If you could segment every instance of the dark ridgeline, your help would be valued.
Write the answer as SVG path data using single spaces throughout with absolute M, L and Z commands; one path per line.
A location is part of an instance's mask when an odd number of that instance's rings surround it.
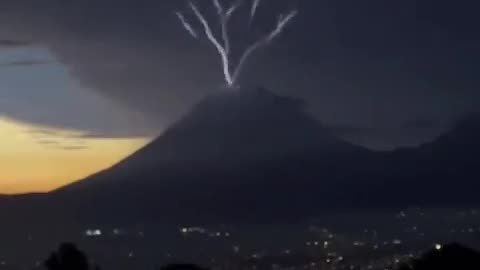
M 92 265 L 87 256 L 83 251 L 79 250 L 75 244 L 71 243 L 64 243 L 59 246 L 58 250 L 53 252 L 44 263 L 44 267 L 48 270 L 100 270 L 100 267 L 97 265 Z M 160 268 L 159 270 L 208 270 L 207 268 L 203 268 L 199 266 L 192 264 L 171 264 Z
M 452 244 L 446 246 L 439 250 L 431 250 L 421 257 L 403 265 L 397 270 L 475 270 L 480 269 L 480 253 L 458 244 Z
M 299 99 L 277 95 L 265 89 L 242 89 L 216 94 L 206 98 L 153 142 L 111 168 L 44 196 L 5 199 L 0 211 L 24 214 L 25 224 L 31 217 L 55 223 L 54 219 L 69 220 L 77 224 L 121 224 L 154 222 L 191 224 L 212 223 L 277 223 L 306 220 L 325 211 L 360 209 L 379 210 L 413 206 L 448 206 L 477 205 L 480 201 L 477 192 L 480 188 L 478 162 L 480 151 L 480 117 L 469 117 L 431 143 L 415 148 L 384 152 L 371 151 L 339 139 L 324 126 L 305 112 L 304 103 Z
M 421 257 L 400 265 L 397 270 L 476 270 L 480 269 L 480 253 L 474 250 L 455 243 L 444 246 L 439 249 L 434 249 L 427 252 Z M 50 257 L 44 263 L 47 270 L 98 270 L 101 269 L 97 266 L 92 267 L 85 253 L 79 250 L 74 244 L 69 243 L 65 243 L 60 246 L 58 250 L 52 253 Z M 206 268 L 192 264 L 169 264 L 158 269 L 161 270 L 209 270 Z M 262 269 L 269 269 L 273 263 L 269 263 L 259 268 Z

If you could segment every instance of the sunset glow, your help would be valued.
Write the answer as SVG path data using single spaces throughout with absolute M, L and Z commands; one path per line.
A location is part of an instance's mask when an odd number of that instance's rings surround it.
M 80 132 L 34 126 L 0 118 L 0 193 L 4 194 L 49 191 L 73 181 L 81 179 L 100 170 L 107 168 L 130 154 L 144 145 L 149 140 L 145 138 L 119 139 L 101 138 L 81 138 L 82 133 Z

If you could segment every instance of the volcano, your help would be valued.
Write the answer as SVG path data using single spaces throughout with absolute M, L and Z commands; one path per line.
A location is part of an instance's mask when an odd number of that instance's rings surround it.
M 176 220 L 193 219 L 197 222 L 202 219 L 215 220 L 257 220 L 261 218 L 286 217 L 291 218 L 312 213 L 327 197 L 332 199 L 331 191 L 345 185 L 352 175 L 345 172 L 343 164 L 347 163 L 352 172 L 363 166 L 352 166 L 352 161 L 362 165 L 373 155 L 370 151 L 338 139 L 326 128 L 306 113 L 304 103 L 299 99 L 277 95 L 267 90 L 261 88 L 224 92 L 207 97 L 154 141 L 128 158 L 113 167 L 74 184 L 62 188 L 52 193 L 52 197 L 79 213 L 87 209 L 95 209 L 95 219 L 120 217 L 128 219 L 146 218 Z
M 408 207 L 474 206 L 480 203 L 477 192 L 480 188 L 478 162 L 480 154 L 480 117 L 472 116 L 460 121 L 447 132 L 432 142 L 418 147 L 387 152 L 375 152 L 341 140 L 306 112 L 305 104 L 300 99 L 280 96 L 262 88 L 223 92 L 205 98 L 155 140 L 129 157 L 110 168 L 87 178 L 44 195 L 3 198 L 0 211 L 23 214 L 25 223 L 47 217 L 53 223 L 64 224 L 67 219 L 76 224 L 127 224 L 131 223 L 172 224 L 229 224 L 288 223 L 307 220 L 325 212 L 369 210 L 397 210 Z

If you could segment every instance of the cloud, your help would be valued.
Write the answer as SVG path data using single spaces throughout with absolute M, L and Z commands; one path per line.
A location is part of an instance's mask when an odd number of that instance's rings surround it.
M 53 63 L 53 61 L 45 60 L 40 60 L 32 59 L 30 60 L 21 60 L 13 61 L 5 63 L 0 63 L 0 67 L 24 67 L 41 65 L 45 65 Z
M 86 133 L 78 135 L 72 136 L 69 138 L 86 139 L 122 139 L 127 137 L 130 138 L 137 137 L 141 138 L 144 137 L 148 137 L 148 135 L 146 134 L 139 134 L 135 135 L 130 133 L 131 134 L 113 133 Z
M 34 44 L 31 42 L 22 40 L 6 39 L 0 39 L 0 49 L 3 48 L 20 48 L 32 46 Z
M 333 133 L 344 136 L 347 135 L 358 135 L 360 134 L 365 135 L 369 135 L 381 132 L 382 131 L 380 128 L 370 127 L 361 126 L 349 125 L 343 124 L 345 125 L 334 125 L 328 126 L 328 129 L 332 131 Z
M 93 132 L 78 130 L 63 130 L 59 129 L 39 128 L 34 128 L 26 131 L 26 133 L 37 139 L 48 139 L 55 138 L 53 139 L 76 140 L 81 141 L 91 139 L 113 139 L 136 138 L 142 138 L 149 137 L 149 134 L 126 132 L 123 133 L 117 130 L 101 132 Z
M 84 145 L 79 146 L 73 145 L 75 146 L 66 146 L 56 147 L 54 148 L 59 149 L 67 151 L 81 151 L 89 149 L 89 147 L 88 146 L 84 146 Z
M 404 126 L 405 128 L 410 129 L 429 129 L 438 128 L 447 125 L 442 125 L 435 120 L 429 119 L 413 119 L 415 120 L 408 121 Z
M 37 143 L 41 145 L 59 145 L 60 143 L 59 141 L 51 140 L 38 140 Z
M 248 65 L 242 81 L 244 85 L 263 85 L 283 94 L 298 96 L 308 100 L 312 113 L 320 120 L 329 123 L 349 122 L 360 128 L 359 133 L 369 133 L 369 127 L 384 128 L 428 115 L 444 121 L 480 105 L 480 80 L 476 73 L 480 60 L 478 26 L 480 20 L 475 12 L 478 6 L 474 1 L 452 6 L 447 0 L 405 1 L 389 2 L 374 0 L 367 5 L 361 1 L 346 0 L 330 1 L 306 1 L 276 0 L 265 4 L 275 8 L 263 10 L 276 14 L 276 9 L 283 10 L 296 4 L 302 13 L 280 41 L 266 51 L 262 51 Z M 173 12 L 183 5 L 183 0 L 137 0 L 134 5 L 131 0 L 62 1 L 44 0 L 41 8 L 35 8 L 34 0 L 16 1 L 0 2 L 0 32 L 4 40 L 31 40 L 48 48 L 62 64 L 68 66 L 69 73 L 75 76 L 87 91 L 93 91 L 130 109 L 144 114 L 145 127 L 132 127 L 130 133 L 156 133 L 183 114 L 199 99 L 222 88 L 222 74 L 218 57 L 207 41 L 195 42 L 182 30 Z M 60 114 L 48 113 L 48 121 L 29 116 L 27 120 L 33 122 L 54 122 L 59 126 L 75 126 L 92 133 L 115 137 L 126 132 L 116 124 L 104 128 L 97 122 L 93 128 L 81 121 L 64 120 Z M 269 19 L 271 14 L 258 15 L 256 25 L 261 30 L 269 28 L 276 22 Z M 247 39 L 240 30 L 235 45 L 242 46 Z M 27 119 L 17 112 L 16 118 Z
M 105 137 L 149 137 L 157 135 L 159 131 L 159 126 L 150 125 L 143 113 L 124 105 L 104 95 L 100 92 L 91 90 L 82 86 L 78 80 L 70 75 L 64 66 L 49 60 L 51 64 L 42 66 L 38 68 L 12 69 L 3 69 L 0 73 L 0 114 L 21 123 L 28 123 L 37 127 L 45 127 L 45 132 L 53 132 L 50 130 L 70 130 L 87 133 L 100 134 Z M 44 58 L 51 59 L 43 51 L 33 52 L 27 51 L 26 53 L 37 55 L 42 54 Z M 22 62 L 15 64 L 22 65 L 41 63 Z M 37 136 L 42 135 L 37 129 Z
M 96 137 L 89 137 L 85 136 L 86 134 L 76 131 L 51 130 L 43 128 L 38 128 L 25 131 L 36 139 L 36 143 L 50 149 L 53 149 L 69 151 L 80 151 L 89 149 L 88 142 L 89 139 L 96 139 Z
M 32 136 L 36 138 L 55 137 L 61 137 L 60 133 L 57 131 L 52 130 L 48 129 L 40 128 L 33 128 L 35 129 L 30 129 L 26 131 L 27 134 L 31 134 Z

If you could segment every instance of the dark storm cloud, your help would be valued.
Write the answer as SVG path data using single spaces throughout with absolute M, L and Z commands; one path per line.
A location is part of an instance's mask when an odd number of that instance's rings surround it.
M 32 60 L 23 60 L 13 61 L 5 63 L 0 63 L 0 67 L 26 67 L 31 66 L 44 65 L 53 63 L 52 61 L 42 60 L 30 59 Z
M 0 48 L 12 48 L 27 47 L 32 45 L 32 43 L 27 41 L 20 40 L 4 39 L 0 39 Z
M 401 126 L 408 121 L 432 116 L 442 122 L 450 122 L 457 117 L 480 106 L 480 80 L 477 73 L 480 68 L 480 38 L 478 30 L 480 20 L 476 13 L 480 4 L 474 1 L 423 0 L 390 1 L 376 0 L 365 1 L 349 0 L 283 0 L 266 2 L 259 11 L 261 18 L 257 23 L 260 29 L 269 29 L 274 23 L 277 12 L 295 6 L 301 11 L 299 17 L 270 49 L 260 53 L 250 62 L 242 79 L 244 85 L 264 85 L 277 92 L 307 98 L 311 112 L 328 125 L 343 123 L 358 127 L 375 127 L 378 136 L 369 136 L 362 143 L 375 145 L 380 135 L 385 145 L 390 143 L 385 134 L 393 126 Z M 210 44 L 203 40 L 194 40 L 181 28 L 173 14 L 175 10 L 187 8 L 184 1 L 128 0 L 106 0 L 74 1 L 44 0 L 41 5 L 33 0 L 2 2 L 0 10 L 0 39 L 33 40 L 48 47 L 86 85 L 128 106 L 149 113 L 151 127 L 161 129 L 187 111 L 192 103 L 208 93 L 220 90 L 222 83 L 219 60 Z M 411 128 L 397 133 L 410 143 L 417 143 L 426 138 Z M 198 1 L 207 13 L 209 1 Z M 390 145 L 399 141 L 392 139 Z
M 406 123 L 404 127 L 410 129 L 430 129 L 432 128 L 437 127 L 442 124 L 437 123 L 439 122 L 438 121 L 430 119 L 416 119 Z
M 335 133 L 344 136 L 349 136 L 363 134 L 371 135 L 376 133 L 381 132 L 382 129 L 377 128 L 373 127 L 359 126 L 339 125 L 335 125 L 327 127 Z

